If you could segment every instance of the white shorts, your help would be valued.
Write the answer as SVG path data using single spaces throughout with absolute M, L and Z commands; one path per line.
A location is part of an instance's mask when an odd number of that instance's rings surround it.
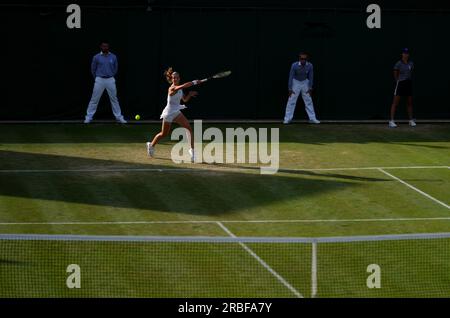
M 182 113 L 181 112 L 180 110 L 177 111 L 171 114 L 164 116 L 162 116 L 163 121 L 170 123 L 172 123 L 175 118 Z

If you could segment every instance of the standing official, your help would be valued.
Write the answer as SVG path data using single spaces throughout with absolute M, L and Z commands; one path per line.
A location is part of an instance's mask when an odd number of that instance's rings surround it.
M 409 50 L 408 48 L 403 48 L 402 53 L 401 60 L 394 65 L 394 69 L 393 73 L 395 80 L 394 99 L 391 108 L 391 115 L 389 123 L 389 128 L 396 128 L 397 126 L 394 120 L 396 109 L 400 101 L 401 97 L 407 97 L 407 107 L 409 119 L 409 125 L 414 128 L 416 124 L 413 118 L 412 78 L 412 74 L 414 69 L 414 63 L 410 61 Z
M 313 82 L 313 65 L 307 61 L 308 57 L 307 53 L 299 53 L 299 61 L 292 64 L 289 76 L 288 88 L 289 92 L 289 98 L 286 107 L 286 112 L 283 124 L 288 124 L 292 121 L 298 97 L 301 93 L 305 106 L 305 108 L 309 118 L 309 122 L 315 124 L 320 124 L 320 121 L 316 117 L 312 98 Z
M 90 102 L 87 109 L 87 112 L 84 123 L 88 124 L 91 122 L 96 111 L 100 99 L 105 89 L 107 90 L 110 100 L 113 113 L 117 121 L 123 124 L 127 123 L 125 119 L 123 118 L 117 96 L 117 92 L 115 80 L 115 76 L 118 70 L 118 63 L 116 55 L 115 55 L 109 51 L 109 42 L 102 42 L 100 46 L 101 52 L 93 57 L 91 67 L 91 71 L 95 81 L 93 92 Z

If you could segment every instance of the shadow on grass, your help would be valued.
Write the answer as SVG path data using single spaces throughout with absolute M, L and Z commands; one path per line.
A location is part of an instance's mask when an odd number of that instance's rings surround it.
M 450 146 L 446 146 L 432 145 L 421 144 L 407 143 L 402 143 L 396 142 L 395 144 L 401 145 L 403 146 L 420 147 L 424 148 L 439 149 L 450 149 Z
M 420 125 L 414 129 L 409 128 L 393 130 L 387 128 L 387 124 L 372 125 L 346 125 L 342 124 L 309 126 L 305 125 L 293 125 L 289 126 L 273 124 L 229 124 L 203 124 L 203 131 L 209 127 L 218 127 L 223 131 L 227 128 L 247 127 L 264 128 L 280 128 L 280 142 L 292 142 L 304 144 L 314 144 L 319 145 L 329 143 L 360 143 L 383 142 L 389 143 L 404 142 L 450 142 L 450 124 Z M 25 144 L 42 143 L 144 143 L 153 137 L 161 128 L 160 124 L 137 125 L 126 126 L 110 124 L 101 125 L 57 124 L 53 125 L 25 124 L 23 125 L 0 125 L 0 143 L 6 144 L 17 143 Z M 170 142 L 170 138 L 166 138 L 162 142 Z M 174 124 L 174 128 L 179 127 Z
M 349 180 L 355 181 L 368 182 L 391 182 L 395 180 L 388 178 L 380 178 L 366 177 L 354 176 L 342 174 L 327 172 L 317 172 L 305 170 L 295 169 L 289 169 L 281 168 L 277 170 L 280 173 L 287 173 L 293 175 L 299 175 L 316 177 L 321 178 L 329 178 Z M 217 163 L 212 166 L 225 167 L 246 170 L 259 170 L 259 167 L 245 166 L 234 165 L 222 164 L 217 164 Z
M 0 266 L 9 266 L 7 265 L 16 266 L 23 266 L 27 265 L 27 263 L 22 261 L 18 261 L 5 259 L 0 259 Z
M 0 156 L 3 162 L 13 162 L 15 167 L 19 166 L 23 169 L 134 169 L 145 168 L 164 169 L 164 171 L 133 171 L 111 172 L 100 171 L 88 172 L 34 172 L 28 173 L 0 172 L 0 195 L 31 199 L 37 199 L 111 207 L 129 208 L 153 211 L 176 212 L 199 215 L 219 215 L 241 210 L 258 207 L 265 208 L 273 204 L 300 199 L 357 186 L 369 181 L 387 181 L 384 179 L 362 178 L 336 174 L 318 174 L 310 172 L 295 171 L 295 175 L 262 175 L 255 173 L 225 170 L 210 170 L 203 168 L 188 168 L 184 171 L 170 171 L 173 166 L 142 164 L 133 164 L 117 161 L 81 158 L 53 155 L 0 151 Z M 74 209 L 87 209 L 74 206 Z M 9 169 L 3 165 L 2 169 Z M 30 204 L 24 201 L 23 205 Z

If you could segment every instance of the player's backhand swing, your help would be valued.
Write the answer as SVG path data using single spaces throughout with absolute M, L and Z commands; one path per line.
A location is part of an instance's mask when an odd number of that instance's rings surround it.
M 186 108 L 186 106 L 179 103 L 182 101 L 187 102 L 193 97 L 199 94 L 195 91 L 191 91 L 185 95 L 182 90 L 190 87 L 201 84 L 209 79 L 197 80 L 189 82 L 180 85 L 180 74 L 171 68 L 163 72 L 167 80 L 171 85 L 168 90 L 167 104 L 162 113 L 160 118 L 163 119 L 161 132 L 160 132 L 153 138 L 152 142 L 147 142 L 147 152 L 150 157 L 154 157 L 155 148 L 156 144 L 163 138 L 169 134 L 172 122 L 176 123 L 188 130 L 191 147 L 189 151 L 192 163 L 195 161 L 194 140 L 192 129 L 187 119 L 180 110 Z

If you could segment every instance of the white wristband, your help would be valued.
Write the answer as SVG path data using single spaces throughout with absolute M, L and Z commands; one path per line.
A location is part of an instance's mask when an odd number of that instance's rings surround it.
M 192 83 L 194 86 L 198 84 L 198 82 L 199 81 L 195 80 L 193 81 L 192 82 Z

